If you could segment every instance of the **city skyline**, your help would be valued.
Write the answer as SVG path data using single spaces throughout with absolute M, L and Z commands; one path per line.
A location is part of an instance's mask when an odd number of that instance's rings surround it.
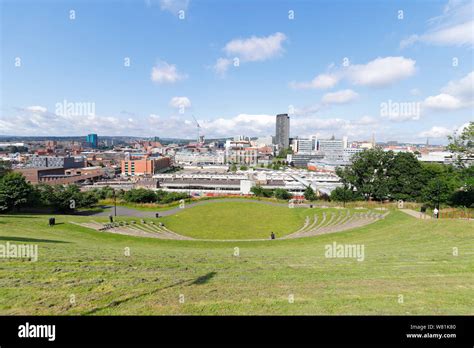
M 290 137 L 316 135 L 322 138 L 349 136 L 353 140 L 371 139 L 373 132 L 378 141 L 396 140 L 404 142 L 443 144 L 448 141 L 446 137 L 472 120 L 474 70 L 472 59 L 473 38 L 472 1 L 446 1 L 381 3 L 374 1 L 356 3 L 304 2 L 246 3 L 207 1 L 150 1 L 93 4 L 77 1 L 60 3 L 2 2 L 2 70 L 0 135 L 27 136 L 72 136 L 96 133 L 100 136 L 127 136 L 177 138 L 195 138 L 195 116 L 206 138 L 220 138 L 243 134 L 254 137 L 275 134 L 275 114 L 288 113 L 291 120 Z M 47 14 L 49 21 L 40 21 Z

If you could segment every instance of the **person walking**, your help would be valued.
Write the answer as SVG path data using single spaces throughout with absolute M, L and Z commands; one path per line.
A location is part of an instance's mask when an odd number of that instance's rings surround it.
M 420 209 L 420 217 L 421 219 L 425 219 L 426 215 L 426 206 L 424 205 L 422 205 Z
M 439 211 L 435 206 L 435 209 L 433 211 L 433 217 L 437 219 L 439 218 Z

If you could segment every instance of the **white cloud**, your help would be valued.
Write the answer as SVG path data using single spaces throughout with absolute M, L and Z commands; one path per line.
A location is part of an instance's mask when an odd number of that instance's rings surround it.
M 159 0 L 160 8 L 163 11 L 167 11 L 173 14 L 178 15 L 179 10 L 183 10 L 186 11 L 189 5 L 190 1 L 191 0 Z M 147 0 L 148 4 L 150 5 L 152 1 L 153 0 Z
M 319 74 L 314 79 L 309 82 L 290 82 L 290 87 L 294 89 L 326 89 L 333 88 L 339 81 L 341 77 L 336 74 Z
M 223 58 L 218 58 L 213 68 L 216 73 L 221 76 L 224 76 L 227 71 L 229 67 L 232 63 L 232 61 L 231 59 Z
M 170 101 L 169 105 L 174 108 L 184 109 L 192 107 L 191 106 L 191 102 L 189 98 L 185 97 L 173 97 Z
M 151 76 L 152 81 L 159 83 L 174 83 L 187 77 L 186 75 L 179 73 L 176 66 L 163 61 L 159 61 L 152 69 Z
M 341 90 L 336 92 L 330 93 L 325 94 L 322 99 L 322 102 L 326 104 L 343 104 L 348 103 L 358 98 L 358 94 L 352 90 L 351 89 L 347 89 L 345 90 Z
M 358 85 L 374 87 L 390 85 L 395 82 L 413 75 L 416 71 L 416 61 L 411 59 L 405 58 L 401 56 L 395 57 L 379 57 L 371 61 L 366 64 L 352 65 L 344 69 L 334 72 L 317 75 L 311 82 L 290 82 L 289 87 L 296 89 L 326 89 L 333 88 L 340 81 L 345 79 L 354 85 Z
M 100 135 L 159 136 L 189 138 L 195 138 L 195 124 L 191 117 L 184 117 L 180 115 L 165 116 L 152 113 L 144 117 L 129 114 L 117 116 L 98 115 L 81 117 L 67 117 L 48 112 L 44 113 L 36 113 L 22 109 L 16 109 L 18 113 L 0 117 L 0 127 L 2 134 L 19 135 L 84 135 L 90 132 L 94 132 Z M 291 120 L 291 134 L 305 135 L 318 134 L 322 137 L 330 137 L 333 133 L 338 136 L 347 135 L 351 137 L 370 136 L 377 121 L 369 116 L 365 116 L 355 120 L 348 120 L 340 118 L 322 118 L 311 116 L 293 116 Z M 245 134 L 251 136 L 264 136 L 275 132 L 275 115 L 242 113 L 231 117 L 224 116 L 207 120 L 199 119 L 202 133 L 208 137 L 227 137 L 236 134 Z M 382 128 L 379 124 L 376 129 L 381 130 Z
M 451 81 L 441 89 L 441 93 L 437 95 L 428 97 L 424 100 L 423 104 L 426 108 L 441 110 L 453 110 L 470 107 L 474 104 L 474 70 L 459 80 Z
M 453 130 L 445 127 L 435 126 L 434 126 L 430 129 L 419 133 L 418 136 L 422 138 L 444 138 L 453 133 Z
M 441 89 L 442 92 L 452 95 L 457 96 L 466 100 L 474 100 L 474 70 L 460 80 L 454 81 L 450 81 L 446 86 Z
M 365 116 L 355 120 L 348 120 L 340 118 L 322 118 L 311 116 L 303 116 L 299 117 L 291 117 L 290 124 L 291 133 L 302 136 L 319 133 L 323 137 L 329 137 L 333 134 L 353 136 L 369 136 L 372 132 L 373 125 L 379 122 L 370 116 Z M 203 121 L 199 120 L 202 131 L 208 136 L 225 137 L 234 134 L 246 134 L 250 136 L 262 136 L 275 133 L 275 115 L 261 114 L 247 114 L 243 113 L 233 117 L 222 117 L 212 120 Z
M 94 132 L 102 135 L 106 131 L 108 135 L 120 135 L 139 134 L 144 131 L 142 124 L 136 118 L 99 115 L 83 115 L 79 117 L 70 115 L 59 115 L 52 112 L 37 112 L 37 109 L 30 110 L 24 109 L 17 109 L 18 113 L 9 113 L 9 115 L 0 117 L 0 128 L 2 134 L 21 135 L 66 135 L 83 135 L 89 132 Z
M 425 32 L 421 34 L 413 34 L 399 43 L 402 49 L 419 42 L 433 45 L 446 46 L 463 46 L 470 47 L 474 46 L 474 20 L 472 20 L 473 5 L 471 1 L 465 1 L 451 0 L 445 7 L 443 14 L 428 21 L 429 29 Z
M 444 45 L 455 46 L 472 46 L 474 43 L 474 20 L 470 21 L 439 30 L 431 33 L 428 33 L 420 37 L 420 40 L 432 44 L 446 46 Z
M 423 105 L 428 108 L 442 110 L 448 110 L 459 109 L 462 105 L 460 100 L 457 98 L 448 94 L 443 93 L 438 95 L 428 97 L 424 100 Z
M 356 124 L 363 125 L 372 125 L 377 123 L 379 121 L 375 118 L 367 115 L 364 115 L 359 119 L 355 121 Z
M 224 50 L 228 56 L 236 56 L 243 62 L 265 61 L 266 60 L 281 55 L 283 52 L 283 42 L 287 39 L 284 33 L 277 32 L 275 34 L 264 37 L 259 37 L 253 36 L 246 39 L 235 39 L 229 42 L 225 45 Z
M 36 113 L 45 113 L 47 112 L 47 108 L 42 106 L 29 106 L 25 108 L 25 110 L 30 111 Z
M 415 73 L 416 69 L 415 67 L 416 61 L 399 56 L 397 57 L 387 57 L 383 58 L 379 57 L 366 64 L 360 65 L 353 65 L 349 66 L 346 73 L 349 80 L 355 85 L 374 86 L 383 86 L 388 85 L 397 81 L 411 76 Z
M 297 116 L 312 116 L 318 112 L 322 109 L 322 106 L 318 104 L 302 107 L 295 107 L 291 105 L 289 108 L 289 113 L 290 117 Z

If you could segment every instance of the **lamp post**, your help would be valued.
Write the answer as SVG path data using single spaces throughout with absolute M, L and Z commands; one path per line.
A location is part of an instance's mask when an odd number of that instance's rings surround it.
M 439 219 L 440 211 L 440 199 L 439 201 L 440 193 L 440 183 L 441 182 L 437 181 L 437 205 L 438 213 L 436 217 L 438 219 Z
M 114 188 L 113 190 L 114 206 L 114 214 L 115 218 L 117 216 L 116 205 L 116 193 Z

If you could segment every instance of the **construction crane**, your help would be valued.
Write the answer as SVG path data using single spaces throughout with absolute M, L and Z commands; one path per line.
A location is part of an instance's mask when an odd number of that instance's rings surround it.
M 201 127 L 198 122 L 194 115 L 192 115 L 193 118 L 196 123 L 197 129 L 197 143 L 201 142 L 200 141 L 200 129 Z

